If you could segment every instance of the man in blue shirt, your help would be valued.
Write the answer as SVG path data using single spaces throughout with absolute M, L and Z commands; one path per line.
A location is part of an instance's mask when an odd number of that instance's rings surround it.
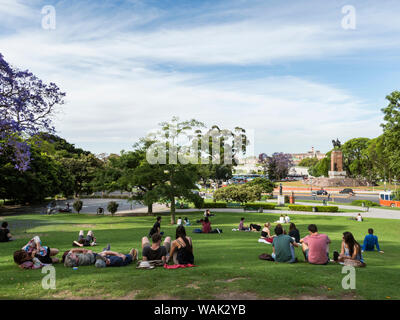
M 97 255 L 96 259 L 97 259 L 96 263 L 95 264 L 96 267 L 116 267 L 125 266 L 136 260 L 138 251 L 135 249 L 131 249 L 131 250 L 128 255 L 127 253 L 126 255 L 121 253 L 110 251 L 104 251 Z
M 375 245 L 377 248 L 377 249 L 380 253 L 384 253 L 384 252 L 380 250 L 380 249 L 378 241 L 378 237 L 373 234 L 373 229 L 369 228 L 371 229 L 368 229 L 368 235 L 366 235 L 362 246 L 362 251 L 374 251 Z

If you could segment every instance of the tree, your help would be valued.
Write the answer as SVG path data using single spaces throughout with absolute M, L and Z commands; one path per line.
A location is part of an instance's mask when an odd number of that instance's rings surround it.
M 366 151 L 368 147 L 369 142 L 369 138 L 354 138 L 347 141 L 342 145 L 341 149 L 343 153 L 343 163 L 344 169 L 349 177 L 356 178 L 367 177 L 368 175 L 367 171 L 371 164 Z
M 10 66 L 4 59 L 0 52 L 0 153 L 4 153 L 7 146 L 13 149 L 13 153 L 7 153 L 15 168 L 21 171 L 27 170 L 31 161 L 30 152 L 30 146 L 24 139 L 35 135 L 42 131 L 54 132 L 51 119 L 57 105 L 63 105 L 65 95 L 54 83 L 46 84 L 27 70 L 21 71 Z
M 114 201 L 110 201 L 107 206 L 107 210 L 112 214 L 113 217 L 116 212 L 117 212 L 119 205 L 118 203 Z
M 389 95 L 385 97 L 389 102 L 388 106 L 381 109 L 384 114 L 384 123 L 382 124 L 385 144 L 385 150 L 387 155 L 390 162 L 390 170 L 393 175 L 394 176 L 390 178 L 396 178 L 400 177 L 400 91 L 394 91 Z
M 63 175 L 64 168 L 53 157 L 41 151 L 40 147 L 28 141 L 30 150 L 32 157 L 29 168 L 23 171 L 15 170 L 14 165 L 10 159 L 10 155 L 15 151 L 10 147 L 6 148 L 0 156 L 0 198 L 5 199 L 15 200 L 21 203 L 37 203 L 42 201 L 47 197 L 52 197 L 60 193 L 64 184 Z
M 287 177 L 290 167 L 293 166 L 292 158 L 290 154 L 280 153 L 275 153 L 270 156 L 265 156 L 262 153 L 259 157 L 259 161 L 261 160 L 265 168 L 269 179 L 273 181 L 280 180 Z
M 330 169 L 331 161 L 331 151 L 329 151 L 323 159 L 319 160 L 316 164 L 309 168 L 309 174 L 314 177 L 318 177 L 323 176 L 327 177 L 329 173 Z
M 307 167 L 309 168 L 317 164 L 319 160 L 315 157 L 311 157 L 313 158 L 305 158 L 300 161 L 298 165 L 298 166 L 303 167 Z
M 78 215 L 82 209 L 83 206 L 83 202 L 82 201 L 78 199 L 79 200 L 74 201 L 73 206 L 74 210 L 78 212 Z
M 65 158 L 63 157 L 58 159 L 64 167 L 73 180 L 73 190 L 76 197 L 78 197 L 82 193 L 91 193 L 93 190 L 93 186 L 92 182 L 95 177 L 97 169 L 102 167 L 103 163 L 92 154 L 87 155 L 83 154 L 78 155 L 80 156 L 76 155 L 70 158 Z
M 252 201 L 260 200 L 262 193 L 262 188 L 260 184 L 251 184 L 248 183 L 240 185 L 232 185 L 218 189 L 214 194 L 214 200 L 218 201 L 223 200 L 229 202 L 233 202 L 246 203 Z
M 263 178 L 256 178 L 246 183 L 245 185 L 254 186 L 260 186 L 263 193 L 272 193 L 274 189 L 276 186 L 273 182 L 267 179 Z

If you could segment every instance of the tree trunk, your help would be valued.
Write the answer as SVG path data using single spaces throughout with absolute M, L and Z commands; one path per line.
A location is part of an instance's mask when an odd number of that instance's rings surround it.
M 153 204 L 148 204 L 148 215 L 152 215 L 153 213 Z
M 172 197 L 171 200 L 171 224 L 175 224 L 175 207 L 176 209 L 175 204 L 175 197 Z

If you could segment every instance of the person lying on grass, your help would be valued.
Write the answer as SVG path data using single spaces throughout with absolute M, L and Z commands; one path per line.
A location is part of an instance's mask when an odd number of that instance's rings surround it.
M 73 246 L 83 247 L 86 246 L 93 246 L 97 245 L 96 240 L 96 239 L 93 232 L 89 230 L 87 234 L 86 238 L 84 238 L 84 231 L 82 230 L 80 230 L 77 241 L 73 241 Z
M 293 239 L 293 238 L 283 233 L 283 229 L 281 224 L 278 224 L 274 229 L 276 235 L 273 239 L 272 245 L 273 247 L 273 251 L 271 255 L 273 259 L 277 262 L 286 262 L 293 263 L 297 262 L 297 258 L 295 256 L 294 247 L 300 247 Z
M 193 248 L 192 243 L 192 239 L 186 236 L 186 229 L 182 226 L 178 226 L 176 230 L 176 239 L 172 243 L 170 252 L 169 257 L 172 257 L 174 264 L 194 264 Z
M 377 236 L 373 234 L 374 232 L 375 231 L 371 228 L 369 229 L 368 230 L 368 235 L 365 236 L 362 247 L 362 252 L 365 251 L 374 251 L 376 245 L 377 250 L 381 253 L 385 253 L 380 248 Z
M 7 242 L 12 240 L 12 236 L 8 228 L 8 222 L 4 221 L 1 226 L 0 231 L 0 242 Z
M 68 250 L 64 252 L 63 256 L 62 261 L 66 267 L 76 267 L 80 266 L 93 265 L 96 261 L 96 256 L 98 255 L 91 250 L 89 250 L 81 248 L 73 248 L 75 249 Z
M 100 253 L 96 256 L 96 259 L 95 266 L 99 268 L 108 267 L 118 267 L 125 266 L 131 263 L 136 260 L 137 260 L 138 252 L 136 249 L 132 248 L 128 254 L 124 254 L 112 251 L 104 251 Z
M 29 261 L 33 261 L 33 257 L 37 259 L 43 264 L 50 264 L 59 262 L 60 259 L 53 257 L 59 253 L 59 250 L 55 248 L 51 248 L 47 246 L 42 246 L 42 242 L 38 236 L 33 237 L 21 250 L 14 252 L 14 260 L 19 266 L 24 262 Z
M 341 251 L 339 255 L 337 251 L 334 252 L 334 261 L 343 264 L 347 266 L 360 267 L 365 267 L 366 265 L 363 259 L 361 251 L 361 247 L 359 243 L 355 239 L 351 232 L 343 232 L 343 238 L 341 246 Z
M 151 246 L 149 240 L 146 236 L 142 238 L 142 261 L 158 260 L 162 260 L 164 264 L 167 263 L 167 256 L 169 253 L 171 246 L 171 237 L 166 237 L 164 241 L 163 245 L 161 245 L 161 241 L 162 237 L 159 233 L 152 234 L 152 242 Z
M 331 241 L 327 235 L 318 233 L 317 225 L 311 223 L 308 227 L 309 235 L 299 240 L 302 245 L 302 249 L 306 262 L 307 260 L 310 264 L 314 264 L 323 265 L 328 264 L 329 260 L 329 245 Z

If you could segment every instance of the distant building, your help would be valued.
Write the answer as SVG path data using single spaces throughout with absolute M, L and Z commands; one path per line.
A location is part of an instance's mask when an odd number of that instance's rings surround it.
M 258 164 L 258 158 L 254 156 L 252 157 L 248 157 L 239 159 L 239 164 L 235 167 L 234 168 L 234 173 L 239 174 L 248 174 L 257 173 L 260 171 L 262 171 L 262 167 Z
M 297 153 L 291 154 L 293 163 L 295 166 L 299 164 L 303 159 L 308 158 L 316 158 L 319 160 L 325 158 L 325 154 L 320 152 L 321 151 L 317 150 L 315 151 L 314 147 L 312 147 L 311 150 L 306 153 Z

